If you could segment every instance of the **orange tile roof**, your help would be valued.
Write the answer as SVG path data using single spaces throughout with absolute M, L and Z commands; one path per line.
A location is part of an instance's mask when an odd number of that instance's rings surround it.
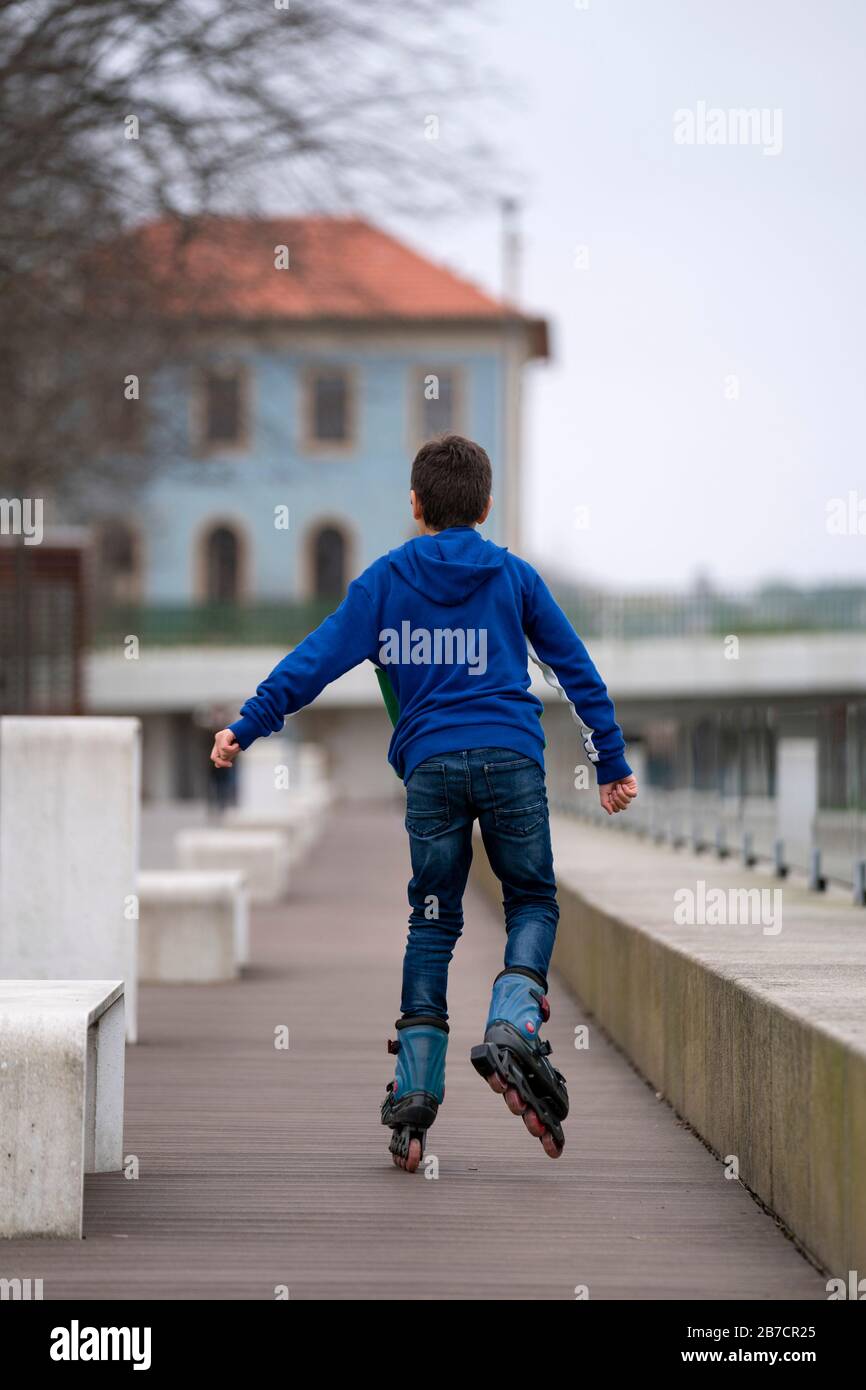
M 148 265 L 148 279 L 162 313 L 208 319 L 278 320 L 357 319 L 500 321 L 505 317 L 543 331 L 543 321 L 528 317 L 359 218 L 325 217 L 247 218 L 210 216 L 187 224 L 169 218 L 148 223 L 132 232 L 128 242 Z M 276 246 L 289 247 L 289 269 L 275 269 Z

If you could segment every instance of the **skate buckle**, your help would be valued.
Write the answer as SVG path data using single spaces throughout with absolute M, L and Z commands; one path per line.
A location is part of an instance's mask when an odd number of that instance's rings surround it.
M 388 1039 L 386 1044 L 387 1048 L 387 1053 L 390 1055 L 397 1055 L 400 1050 L 400 1041 Z
M 530 994 L 538 1003 L 543 1022 L 548 1022 L 550 1017 L 550 1006 L 548 998 L 546 994 L 542 994 L 534 990 L 530 990 Z

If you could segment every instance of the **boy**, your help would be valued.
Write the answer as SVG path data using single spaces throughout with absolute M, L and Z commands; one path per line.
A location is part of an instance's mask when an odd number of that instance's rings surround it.
M 412 874 L 408 890 L 410 914 L 397 1042 L 387 1046 L 399 1059 L 382 1108 L 382 1122 L 392 1129 L 390 1148 L 395 1164 L 413 1173 L 421 1160 L 425 1135 L 442 1102 L 448 1032 L 446 992 L 449 961 L 463 925 L 462 900 L 472 857 L 472 825 L 477 817 L 490 863 L 503 886 L 506 934 L 504 969 L 496 978 L 483 1043 L 471 1050 L 471 1062 L 553 1159 L 562 1153 L 568 1101 L 564 1079 L 548 1060 L 549 1046 L 538 1034 L 548 1017 L 547 974 L 558 918 L 544 775 L 541 702 L 529 692 L 527 653 L 570 702 L 596 769 L 602 806 L 609 815 L 625 810 L 637 792 L 611 700 L 585 648 L 537 573 L 525 562 L 477 534 L 492 507 L 490 462 L 484 448 L 455 434 L 423 444 L 412 465 L 410 504 L 420 535 L 377 560 L 350 584 L 344 603 L 281 662 L 243 706 L 239 720 L 216 735 L 211 760 L 224 769 L 256 738 L 282 729 L 285 717 L 311 702 L 327 684 L 365 659 L 386 671 L 398 708 L 388 759 L 405 782 Z

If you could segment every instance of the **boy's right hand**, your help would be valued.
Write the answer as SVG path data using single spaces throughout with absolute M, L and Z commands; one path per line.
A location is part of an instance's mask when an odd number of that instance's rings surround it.
M 213 747 L 210 756 L 211 762 L 218 768 L 230 768 L 241 749 L 233 732 L 229 729 L 224 729 L 215 734 Z
M 637 795 L 637 779 L 633 774 L 618 781 L 607 784 L 600 784 L 598 790 L 602 807 L 609 816 L 627 809 L 631 802 Z

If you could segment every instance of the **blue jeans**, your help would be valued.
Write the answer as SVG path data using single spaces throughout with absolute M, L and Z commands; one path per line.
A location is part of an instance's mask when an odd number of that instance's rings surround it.
M 463 927 L 462 900 L 472 859 L 472 826 L 477 816 L 489 863 L 502 885 L 506 932 L 505 965 L 529 968 L 546 981 L 558 920 L 544 771 L 533 759 L 504 748 L 479 748 L 437 755 L 415 768 L 407 783 L 406 829 L 409 835 L 413 876 L 407 889 L 411 911 L 404 965 L 401 1009 L 404 1016 L 432 1015 L 447 1019 L 447 977 L 452 953 Z

